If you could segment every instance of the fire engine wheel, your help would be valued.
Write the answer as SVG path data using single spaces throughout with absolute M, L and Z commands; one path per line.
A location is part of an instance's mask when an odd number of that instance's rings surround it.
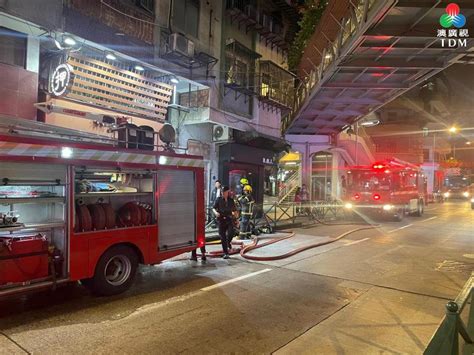
M 94 294 L 102 296 L 108 296 L 118 294 L 124 292 L 130 287 L 134 280 L 138 264 L 138 258 L 135 252 L 130 248 L 126 246 L 116 246 L 106 251 L 102 256 L 97 264 L 94 276 L 90 282 L 90 288 Z
M 405 209 L 404 208 L 400 208 L 397 212 L 395 216 L 394 217 L 395 221 L 400 222 L 404 219 L 405 211 Z

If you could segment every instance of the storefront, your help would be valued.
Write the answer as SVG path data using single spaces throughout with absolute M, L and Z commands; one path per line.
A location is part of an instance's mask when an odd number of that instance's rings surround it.
M 241 178 L 246 177 L 253 189 L 253 195 L 259 205 L 264 202 L 264 193 L 270 194 L 275 191 L 274 184 L 276 180 L 276 174 L 277 170 L 274 161 L 275 152 L 271 150 L 267 150 L 246 145 L 233 143 L 223 145 L 219 149 L 219 177 L 223 184 L 229 186 L 232 192 L 239 193 L 239 183 Z

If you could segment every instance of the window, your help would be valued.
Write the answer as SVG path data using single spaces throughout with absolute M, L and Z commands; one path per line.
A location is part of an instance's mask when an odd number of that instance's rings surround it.
M 245 58 L 233 57 L 230 55 L 226 55 L 226 83 L 231 84 L 235 84 L 241 87 L 248 87 L 248 64 L 245 60 Z
M 225 80 L 226 84 L 232 84 L 244 89 L 252 88 L 253 90 L 254 84 L 253 80 L 255 73 L 255 69 L 256 59 L 261 56 L 233 39 L 229 39 L 228 43 L 225 50 L 225 69 L 226 75 Z
M 151 13 L 154 14 L 154 0 L 136 0 L 137 5 L 142 8 Z
M 198 38 L 199 18 L 199 0 L 174 0 L 173 3 L 173 25 L 186 34 Z
M 23 67 L 23 69 L 26 65 L 27 35 L 23 33 L 0 27 L 0 63 Z

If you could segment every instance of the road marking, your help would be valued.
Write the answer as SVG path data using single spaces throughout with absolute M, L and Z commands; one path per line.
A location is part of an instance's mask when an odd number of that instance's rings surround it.
M 428 218 L 424 220 L 420 221 L 420 223 L 424 222 L 438 218 L 438 216 L 433 216 L 435 217 Z
M 348 246 L 363 242 L 370 239 L 371 238 L 366 237 L 368 238 L 360 239 L 362 240 L 358 240 L 351 242 L 350 242 L 344 245 L 344 246 Z
M 397 231 L 407 228 L 413 225 L 414 224 L 410 224 L 393 230 L 388 231 L 387 233 L 391 233 Z
M 201 288 L 200 291 L 209 291 L 219 287 L 239 281 L 245 279 L 264 273 L 271 271 L 272 269 L 267 268 L 259 271 L 248 274 L 238 277 L 221 282 L 207 287 Z

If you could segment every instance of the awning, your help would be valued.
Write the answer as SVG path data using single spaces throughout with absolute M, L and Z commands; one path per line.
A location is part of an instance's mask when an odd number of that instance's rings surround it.
M 233 138 L 236 143 L 243 144 L 257 148 L 271 150 L 277 153 L 284 151 L 289 152 L 291 145 L 285 140 L 281 138 L 263 134 L 255 131 L 247 131 L 245 132 L 234 130 Z

